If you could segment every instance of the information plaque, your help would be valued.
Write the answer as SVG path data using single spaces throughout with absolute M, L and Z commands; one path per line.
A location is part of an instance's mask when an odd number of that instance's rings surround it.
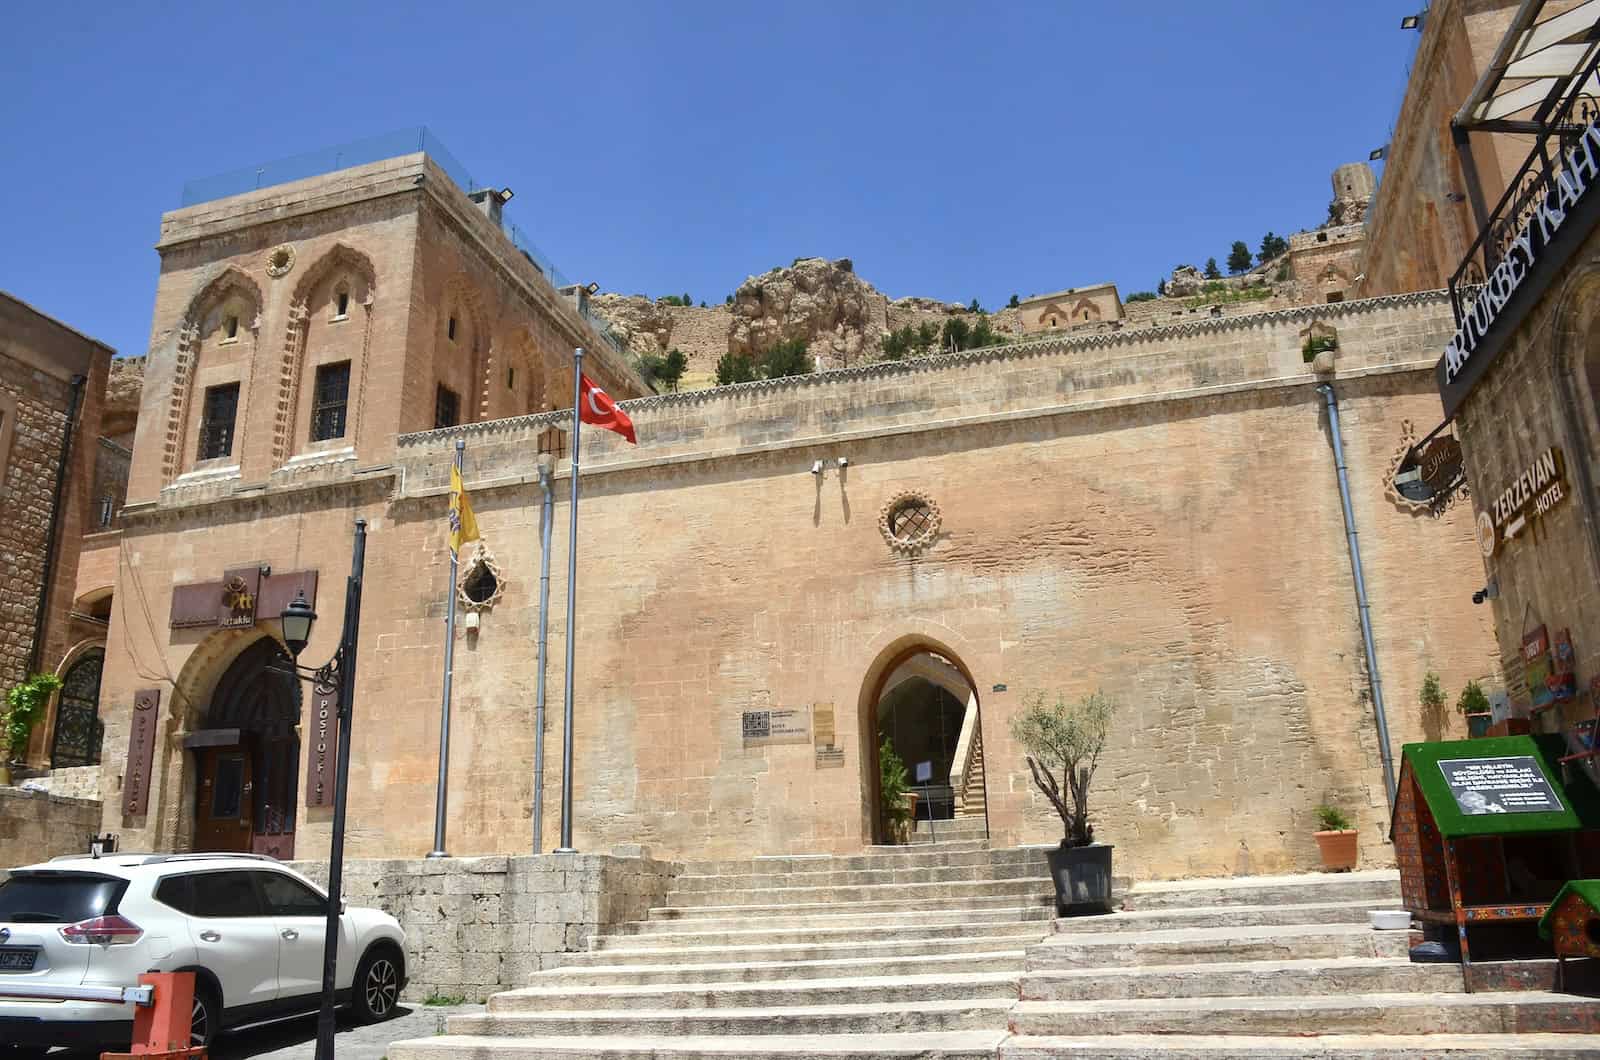
M 1438 764 L 1454 800 L 1462 813 L 1468 815 L 1509 813 L 1559 812 L 1564 808 L 1533 756 L 1508 757 L 1440 760 Z

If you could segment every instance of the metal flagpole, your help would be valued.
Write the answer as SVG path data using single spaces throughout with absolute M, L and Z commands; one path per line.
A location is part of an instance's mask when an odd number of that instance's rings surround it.
M 574 711 L 575 619 L 579 482 L 581 367 L 584 350 L 580 347 L 574 349 L 574 380 L 571 439 L 571 491 L 567 595 L 564 709 L 562 793 L 559 854 L 576 852 L 572 844 L 573 737 Z
M 433 858 L 448 857 L 445 846 L 447 804 L 447 786 L 453 670 L 453 657 L 459 560 L 457 548 L 451 549 L 445 653 L 441 722 L 436 790 L 436 807 L 433 850 L 426 856 Z M 458 438 L 455 443 L 454 465 L 458 478 L 462 475 L 465 440 Z
M 535 708 L 535 753 L 533 807 L 533 853 L 542 852 L 542 835 L 544 776 L 544 750 L 548 637 L 550 558 L 554 514 L 551 465 L 554 459 L 547 454 L 541 454 L 538 472 L 538 480 L 542 495 L 541 514 L 541 561 L 537 655 L 537 682 Z

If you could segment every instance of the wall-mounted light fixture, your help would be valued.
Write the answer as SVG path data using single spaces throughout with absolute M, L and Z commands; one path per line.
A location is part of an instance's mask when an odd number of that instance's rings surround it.
M 1387 159 L 1388 144 L 1373 150 L 1369 154 L 1369 161 L 1378 161 Z
M 1421 12 L 1416 14 L 1402 17 L 1400 28 L 1404 30 L 1422 30 L 1425 19 L 1425 12 Z
M 820 459 L 814 461 L 810 470 L 813 475 L 820 476 L 822 475 L 824 466 L 822 461 Z

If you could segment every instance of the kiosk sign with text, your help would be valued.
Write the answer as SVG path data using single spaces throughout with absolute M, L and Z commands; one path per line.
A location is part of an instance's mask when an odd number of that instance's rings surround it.
M 1508 813 L 1562 812 L 1563 806 L 1536 760 L 1531 755 L 1510 757 L 1443 760 L 1438 763 L 1451 794 L 1462 813 L 1468 815 Z

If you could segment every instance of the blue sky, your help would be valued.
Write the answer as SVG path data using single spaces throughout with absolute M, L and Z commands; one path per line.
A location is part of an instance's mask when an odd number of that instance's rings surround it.
M 858 273 L 887 293 L 1002 305 L 1007 297 L 1114 279 L 1125 293 L 1150 287 L 1176 263 L 1225 258 L 1230 241 L 1315 226 L 1324 217 L 1332 168 L 1386 142 L 1418 35 L 1397 27 L 1421 0 L 1255 0 L 996 3 L 832 3 L 302 4 L 290 1 L 261 5 L 162 3 L 13 6 L 5 20 L 14 48 L 0 74 L 1 287 L 130 354 L 148 345 L 160 214 L 177 206 L 184 181 L 407 126 L 427 124 L 477 180 L 516 189 L 508 213 L 570 277 L 614 290 L 720 301 L 747 276 L 806 255 L 854 258 Z

